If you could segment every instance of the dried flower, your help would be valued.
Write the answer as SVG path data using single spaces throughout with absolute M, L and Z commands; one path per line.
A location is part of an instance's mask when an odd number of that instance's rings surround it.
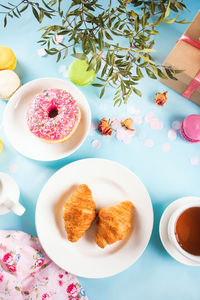
M 101 120 L 98 125 L 98 132 L 99 130 L 100 134 L 105 135 L 112 135 L 112 130 L 111 126 L 112 122 L 111 123 L 109 119 L 108 121 L 105 118 L 101 119 Z
M 166 90 L 164 93 L 157 93 L 155 99 L 155 103 L 159 106 L 165 106 L 163 105 L 167 102 L 168 98 L 168 95 Z
M 128 118 L 123 121 L 121 121 L 121 125 L 127 129 L 128 130 L 134 131 L 136 129 L 133 129 L 133 122 L 132 118 Z

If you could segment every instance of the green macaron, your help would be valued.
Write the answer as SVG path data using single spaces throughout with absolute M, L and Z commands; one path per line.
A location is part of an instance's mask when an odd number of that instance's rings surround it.
M 69 65 L 68 75 L 71 81 L 75 84 L 79 86 L 84 86 L 88 85 L 94 80 L 95 76 L 95 72 L 96 71 L 92 70 L 87 71 L 88 65 L 88 63 L 84 60 L 76 60 L 72 62 L 70 66 Z

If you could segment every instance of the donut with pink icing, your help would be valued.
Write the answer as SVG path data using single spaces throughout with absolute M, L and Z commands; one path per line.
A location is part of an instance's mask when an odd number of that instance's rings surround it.
M 56 143 L 60 143 L 64 142 L 72 136 L 76 129 L 80 121 L 81 114 L 78 105 L 76 101 L 71 94 L 64 90 L 55 88 L 46 90 L 36 95 L 35 97 L 29 104 L 27 112 L 27 120 L 28 126 L 31 132 L 36 136 L 42 140 L 47 142 Z

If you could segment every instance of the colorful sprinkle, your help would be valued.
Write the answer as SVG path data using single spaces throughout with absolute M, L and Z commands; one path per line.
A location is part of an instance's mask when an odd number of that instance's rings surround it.
M 171 128 L 168 132 L 168 138 L 171 140 L 175 140 L 177 138 L 177 134 L 176 130 L 172 129 Z
M 199 158 L 196 156 L 194 156 L 190 158 L 190 161 L 191 165 L 198 165 L 199 163 Z

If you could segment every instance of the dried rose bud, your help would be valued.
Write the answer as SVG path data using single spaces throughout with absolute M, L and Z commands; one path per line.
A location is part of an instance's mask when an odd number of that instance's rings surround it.
M 155 102 L 158 106 L 162 106 L 167 102 L 168 98 L 168 96 L 167 91 L 163 93 L 157 93 L 155 98 Z
M 133 129 L 133 120 L 130 118 L 128 118 L 123 121 L 121 121 L 121 125 L 124 127 L 128 130 L 134 131 L 136 129 Z
M 112 122 L 108 121 L 105 118 L 101 119 L 101 120 L 98 125 L 98 131 L 101 133 L 99 134 L 106 135 L 112 135 L 112 130 L 111 126 Z

